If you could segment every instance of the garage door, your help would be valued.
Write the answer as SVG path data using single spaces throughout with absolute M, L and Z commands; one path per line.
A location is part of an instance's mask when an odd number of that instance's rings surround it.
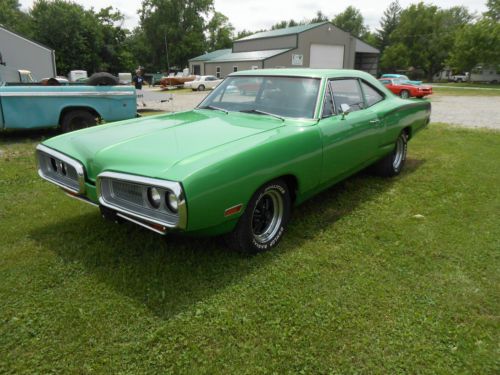
M 344 46 L 329 45 L 317 44 L 311 44 L 310 51 L 310 68 L 326 68 L 339 69 L 343 68 L 344 52 Z

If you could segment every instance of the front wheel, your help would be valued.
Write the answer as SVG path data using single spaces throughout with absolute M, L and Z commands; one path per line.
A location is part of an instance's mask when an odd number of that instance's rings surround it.
M 400 97 L 404 99 L 408 99 L 410 96 L 410 94 L 408 90 L 402 90 L 400 93 Z
M 281 239 L 288 223 L 291 207 L 291 201 L 289 189 L 286 183 L 282 180 L 276 180 L 266 184 L 262 187 L 253 195 L 246 208 L 244 213 L 240 218 L 236 227 L 227 237 L 227 242 L 230 247 L 243 253 L 252 254 L 268 250 L 276 246 Z
M 390 177 L 398 175 L 401 171 L 406 161 L 407 149 L 408 136 L 406 132 L 402 132 L 398 137 L 395 144 L 393 151 L 373 165 L 373 171 L 378 175 L 385 177 Z

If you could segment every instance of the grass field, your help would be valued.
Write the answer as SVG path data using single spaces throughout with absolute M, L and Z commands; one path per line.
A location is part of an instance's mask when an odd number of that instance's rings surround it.
M 470 88 L 447 86 L 439 87 L 433 86 L 433 95 L 430 97 L 438 95 L 441 96 L 447 95 L 445 96 L 500 96 L 500 88 Z
M 437 85 L 442 86 L 457 88 L 459 87 L 466 88 L 478 88 L 495 89 L 499 89 L 500 91 L 500 84 L 484 83 L 475 83 L 463 82 L 459 83 L 449 82 L 445 82 L 443 83 L 436 83 Z
M 317 374 L 499 374 L 500 248 L 500 132 L 474 131 L 433 124 L 410 142 L 408 166 L 397 179 L 380 179 L 361 173 L 327 191 L 296 209 L 286 237 L 276 250 L 253 257 L 244 257 L 225 249 L 218 239 L 164 238 L 127 224 L 121 226 L 102 221 L 96 209 L 66 197 L 56 187 L 39 179 L 35 174 L 33 150 L 40 137 L 53 133 L 38 133 L 32 136 L 9 135 L 0 141 L 0 373 L 207 374 Z

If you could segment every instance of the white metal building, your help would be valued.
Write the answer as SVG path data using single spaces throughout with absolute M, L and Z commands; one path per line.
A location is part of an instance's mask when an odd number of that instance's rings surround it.
M 189 60 L 189 66 L 191 74 L 212 75 L 224 77 L 235 71 L 242 70 L 268 68 L 302 67 L 339 69 L 343 68 L 363 70 L 375 75 L 377 70 L 380 51 L 328 22 L 311 24 L 292 27 L 262 32 L 234 41 L 232 49 L 218 50 Z
M 31 40 L 0 26 L 0 52 L 2 63 L 11 68 L 17 69 L 22 69 L 31 70 L 33 77 L 37 80 L 49 77 L 56 77 L 56 72 L 55 51 L 41 44 Z

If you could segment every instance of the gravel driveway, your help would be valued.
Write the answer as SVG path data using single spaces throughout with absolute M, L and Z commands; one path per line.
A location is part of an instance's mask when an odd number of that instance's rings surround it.
M 437 95 L 432 97 L 432 122 L 440 122 L 466 127 L 479 128 L 477 127 L 487 128 L 500 129 L 500 96 L 445 96 Z M 157 89 L 150 89 L 143 92 L 148 109 L 154 109 L 172 112 L 182 111 L 192 109 L 201 102 L 208 92 L 188 92 L 178 93 L 166 91 L 160 91 Z
M 432 98 L 432 107 L 431 122 L 440 122 L 467 127 L 475 128 L 479 127 L 496 129 L 500 130 L 500 96 L 436 96 Z

